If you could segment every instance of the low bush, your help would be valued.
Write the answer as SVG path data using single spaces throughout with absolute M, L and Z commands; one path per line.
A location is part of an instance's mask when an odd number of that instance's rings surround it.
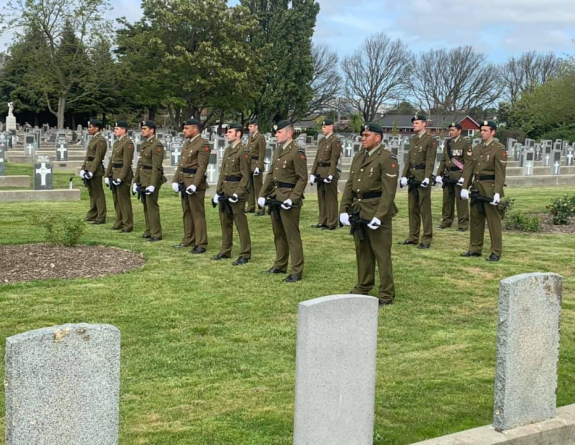
M 84 232 L 85 226 L 84 221 L 80 218 L 70 217 L 54 214 L 33 214 L 31 220 L 32 224 L 45 229 L 45 242 L 54 245 L 71 247 L 77 245 Z

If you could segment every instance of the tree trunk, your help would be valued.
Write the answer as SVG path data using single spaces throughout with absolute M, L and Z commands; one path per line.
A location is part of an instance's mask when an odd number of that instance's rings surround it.
M 59 129 L 63 129 L 64 127 L 64 113 L 65 113 L 67 97 L 64 95 L 60 95 L 58 102 L 57 117 L 57 128 Z
M 149 115 L 148 119 L 151 120 L 156 120 L 156 111 L 157 111 L 156 107 L 150 107 L 149 110 Z

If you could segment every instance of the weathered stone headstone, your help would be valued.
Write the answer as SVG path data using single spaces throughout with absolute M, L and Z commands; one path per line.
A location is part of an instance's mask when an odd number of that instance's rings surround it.
M 56 145 L 56 147 L 57 161 L 61 162 L 66 161 L 68 161 L 68 145 L 66 140 L 65 138 L 63 139 L 58 139 Z
M 535 154 L 533 149 L 525 149 L 522 154 L 523 154 L 522 158 L 523 176 L 533 176 L 534 160 Z
M 37 145 L 36 143 L 35 134 L 33 133 L 27 133 L 25 137 L 25 153 L 27 156 L 31 156 L 35 153 Z
M 550 174 L 553 175 L 560 175 L 561 173 L 561 150 L 553 150 L 551 153 L 551 158 L 552 160 L 550 168 Z
M 565 165 L 568 166 L 573 166 L 574 163 L 575 151 L 573 148 L 568 148 L 566 152 L 565 161 Z
M 2 150 L 0 150 L 0 176 L 5 176 L 5 152 Z
M 294 431 L 293 445 L 329 444 L 334 445 L 372 445 L 373 439 L 378 314 L 378 300 L 372 297 L 348 295 L 336 295 L 309 300 L 298 305 L 298 318 Z
M 171 148 L 170 157 L 170 162 L 171 166 L 176 166 L 179 164 L 183 145 L 183 141 L 184 140 L 179 137 L 174 137 L 172 140 L 170 150 Z
M 53 166 L 51 161 L 48 156 L 36 156 L 34 160 L 34 190 L 49 190 L 53 189 Z
M 499 313 L 494 408 L 494 429 L 501 431 L 554 417 L 556 408 L 557 366 L 559 350 L 561 304 L 563 289 L 563 281 L 560 275 L 549 273 L 529 273 L 508 278 L 500 282 Z
M 6 343 L 5 375 L 6 413 L 6 445 L 56 444 L 61 445 L 118 445 L 119 418 L 120 340 L 120 331 L 112 325 L 82 324 L 63 325 L 31 331 L 7 338 Z
M 219 173 L 218 164 L 218 156 L 217 152 L 212 151 L 209 158 L 209 162 L 206 170 L 207 180 L 208 183 L 217 183 L 218 179 L 218 171 Z

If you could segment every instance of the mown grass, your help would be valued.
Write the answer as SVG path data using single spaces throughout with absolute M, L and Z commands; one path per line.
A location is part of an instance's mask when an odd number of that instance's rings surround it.
M 87 226 L 83 243 L 113 246 L 142 251 L 148 264 L 123 275 L 97 279 L 53 280 L 0 286 L 0 352 L 4 352 L 6 337 L 30 330 L 70 322 L 111 323 L 122 332 L 121 417 L 121 444 L 140 445 L 198 444 L 288 444 L 292 442 L 297 303 L 311 298 L 349 292 L 355 281 L 355 255 L 352 239 L 345 229 L 327 233 L 309 227 L 316 222 L 317 202 L 311 195 L 303 208 L 301 225 L 306 261 L 303 282 L 288 285 L 281 282 L 283 276 L 267 276 L 261 272 L 271 266 L 274 258 L 273 240 L 269 218 L 249 217 L 253 249 L 252 261 L 246 266 L 232 267 L 229 262 L 212 262 L 208 258 L 217 252 L 221 238 L 217 212 L 208 206 L 209 256 L 197 257 L 170 247 L 180 241 L 182 230 L 180 201 L 166 186 L 160 199 L 165 241 L 152 244 L 142 241 L 143 217 L 140 204 L 134 201 L 136 230 L 128 235 L 110 231 L 111 212 L 106 226 Z M 407 195 L 401 191 L 395 200 L 401 211 L 395 220 L 393 256 L 397 297 L 395 305 L 380 311 L 375 434 L 374 444 L 405 444 L 491 423 L 499 280 L 516 274 L 536 271 L 560 273 L 565 279 L 559 371 L 558 406 L 575 403 L 575 341 L 569 333 L 575 329 L 575 281 L 573 271 L 574 235 L 505 233 L 503 261 L 492 265 L 482 258 L 462 259 L 459 254 L 467 249 L 468 233 L 437 229 L 431 250 L 423 251 L 394 243 L 407 237 Z M 81 203 L 9 203 L 0 205 L 0 244 L 42 242 L 43 234 L 29 222 L 32 212 L 55 212 L 83 216 L 87 208 L 85 191 Z M 507 195 L 516 199 L 515 208 L 540 213 L 553 198 L 575 190 L 571 189 L 508 189 Z M 440 193 L 433 193 L 434 226 L 439 223 Z M 69 173 L 55 173 L 55 185 L 67 188 Z M 0 399 L 0 430 L 4 429 L 4 395 Z M 25 167 L 8 166 L 8 174 L 25 174 Z

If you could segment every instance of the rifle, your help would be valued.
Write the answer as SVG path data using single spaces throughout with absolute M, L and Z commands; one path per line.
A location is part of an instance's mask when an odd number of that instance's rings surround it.
M 484 203 L 490 203 L 494 200 L 493 199 L 481 195 L 478 190 L 474 189 L 472 189 L 470 195 L 471 206 L 476 206 L 482 215 L 485 211 L 484 207 Z M 499 205 L 496 206 L 499 208 Z
M 423 181 L 420 181 L 416 180 L 413 176 L 409 176 L 407 184 L 408 188 L 408 192 L 411 193 L 416 194 L 414 195 L 419 196 L 419 194 L 418 190 L 421 185 Z M 432 175 L 429 183 L 428 186 L 435 186 L 436 184 L 434 175 Z M 403 187 L 400 183 L 400 188 L 404 188 Z
M 186 193 L 186 189 L 185 185 L 183 181 L 179 181 L 181 182 L 178 182 L 178 190 L 180 194 L 182 200 L 184 200 L 186 204 L 190 202 L 189 201 L 188 194 Z
M 372 221 L 360 218 L 360 210 L 353 210 L 349 212 L 350 232 L 349 234 L 353 236 L 356 232 L 358 237 L 359 241 L 363 241 L 365 238 L 365 234 L 364 229 Z
M 316 176 L 315 182 L 314 182 L 317 186 L 319 191 L 319 188 L 321 188 L 325 187 L 324 179 L 328 179 L 327 178 L 323 178 L 319 176 Z
M 145 187 L 138 183 L 136 189 L 136 193 L 132 193 L 133 195 L 137 195 L 137 199 L 141 201 L 144 205 L 145 204 L 146 196 L 145 191 Z
M 445 189 L 447 186 L 449 189 L 449 194 L 452 196 L 456 195 L 455 194 L 455 185 L 459 184 L 458 183 L 458 180 L 452 179 L 447 175 L 443 176 L 442 177 L 443 180 L 442 189 Z
M 113 194 L 116 193 L 117 189 L 117 187 L 113 182 L 113 177 L 111 173 L 108 177 L 109 179 L 109 184 L 108 186 Z
M 268 208 L 268 215 L 274 214 L 273 215 L 275 216 L 276 220 L 280 220 L 281 218 L 281 214 L 280 210 L 283 203 L 283 201 L 281 201 L 277 200 L 275 195 L 271 195 L 266 198 L 266 204 L 265 204 Z M 300 207 L 300 206 L 293 205 L 290 207 L 296 208 Z
M 88 187 L 88 182 L 89 184 L 90 179 L 86 178 L 84 174 L 84 177 L 82 177 L 82 181 L 84 185 L 84 187 Z
M 212 200 L 212 207 L 214 208 L 219 205 L 219 208 L 221 212 L 225 211 L 230 218 L 233 217 L 233 212 L 229 198 L 234 198 L 222 192 L 217 194 L 219 198 L 218 200 L 218 204 L 215 204 Z M 242 200 L 246 200 L 244 198 L 238 197 L 238 201 Z

